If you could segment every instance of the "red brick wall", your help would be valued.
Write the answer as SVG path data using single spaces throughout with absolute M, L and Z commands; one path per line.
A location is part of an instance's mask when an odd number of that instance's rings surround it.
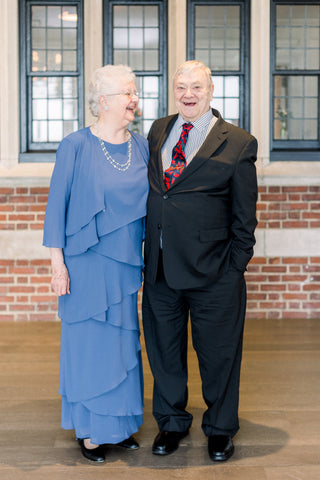
M 57 317 L 57 299 L 56 295 L 52 293 L 50 285 L 51 276 L 50 260 L 10 260 L 0 259 L 0 321 L 25 320 L 44 320 L 42 321 L 55 320 Z
M 253 318 L 320 318 L 320 246 L 319 257 L 302 256 L 298 258 L 277 257 L 273 258 L 254 257 L 250 263 L 247 274 L 248 301 L 247 316 Z M 2 257 L 0 251 L 0 321 L 23 320 L 52 320 L 57 318 L 57 300 L 50 287 L 50 260 L 31 259 L 7 259 Z M 258 212 L 259 228 L 269 229 L 276 228 L 294 228 L 311 229 L 320 227 L 320 187 L 261 186 L 259 190 Z M 48 189 L 43 187 L 8 187 L 0 189 L 0 230 L 42 230 Z M 141 291 L 138 298 L 141 307 Z M 24 232 L 16 232 L 20 236 Z
M 272 258 L 254 257 L 251 261 L 246 276 L 248 297 L 247 308 L 247 318 L 261 318 L 265 319 L 272 318 L 280 319 L 285 318 L 320 318 L 320 256 L 318 257 L 292 257 Z
M 320 228 L 320 186 L 294 186 L 290 187 L 284 186 L 263 186 L 259 188 L 259 199 L 257 207 L 257 215 L 259 223 L 258 228 Z M 10 188 L 0 188 L 0 229 L 10 230 L 33 229 L 42 229 L 45 209 L 47 200 L 48 188 L 42 187 L 14 187 Z
M 15 187 L 11 188 L 0 188 L 0 230 L 31 230 L 42 229 L 47 199 L 48 188 L 34 187 Z
M 263 186 L 259 188 L 259 199 L 257 207 L 258 228 L 320 228 L 320 187 L 316 186 L 293 186 L 289 187 L 285 186 Z
M 320 318 L 320 244 L 319 247 L 319 257 L 304 256 L 300 257 L 254 257 L 248 267 L 248 271 L 246 275 L 248 295 L 247 312 L 247 318 Z M 320 186 L 260 186 L 259 191 L 259 198 L 257 208 L 258 228 L 270 229 L 275 228 L 292 228 L 311 229 L 320 227 Z

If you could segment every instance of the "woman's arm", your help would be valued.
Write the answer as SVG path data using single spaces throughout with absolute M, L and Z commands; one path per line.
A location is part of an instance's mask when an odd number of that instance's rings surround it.
M 50 248 L 51 261 L 52 269 L 52 274 L 51 285 L 54 292 L 59 296 L 65 295 L 66 294 L 70 294 L 70 281 L 68 271 L 66 266 L 64 262 L 63 252 L 61 248 Z

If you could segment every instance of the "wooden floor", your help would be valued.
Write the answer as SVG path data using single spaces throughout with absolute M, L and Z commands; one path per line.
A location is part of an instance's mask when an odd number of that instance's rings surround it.
M 152 380 L 143 348 L 145 375 L 145 409 L 144 424 L 137 435 L 141 448 L 136 452 L 129 452 L 114 448 L 109 450 L 106 464 L 99 466 L 90 464 L 81 456 L 72 432 L 60 430 L 60 399 L 58 395 L 59 345 L 60 323 L 0 323 L 0 480 L 91 480 L 127 480 L 131 478 L 154 480 L 188 479 L 207 480 L 320 480 L 320 320 L 260 321 L 248 320 L 246 324 L 240 400 L 240 431 L 234 439 L 236 453 L 228 462 L 220 464 L 211 462 L 207 454 L 206 439 L 200 428 L 202 412 L 204 408 L 197 366 L 194 353 L 190 353 L 190 410 L 194 416 L 194 422 L 189 436 L 183 440 L 178 451 L 167 457 L 152 456 L 150 448 L 157 429 L 151 414 L 151 402 Z

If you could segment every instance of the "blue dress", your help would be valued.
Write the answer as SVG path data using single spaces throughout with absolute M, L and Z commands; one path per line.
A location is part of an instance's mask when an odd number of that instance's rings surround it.
M 118 443 L 137 431 L 142 424 L 143 404 L 143 382 L 137 309 L 137 294 L 142 282 L 142 245 L 148 188 L 147 173 L 148 152 L 147 141 L 139 135 L 132 133 L 132 159 L 130 167 L 124 172 L 113 167 L 103 154 L 98 138 L 87 127 L 66 137 L 60 144 L 51 181 L 45 219 L 43 244 L 48 247 L 62 248 L 70 279 L 70 294 L 59 297 L 59 315 L 61 322 L 60 393 L 62 397 L 62 428 L 75 430 L 77 438 L 90 438 L 94 444 Z M 106 148 L 114 159 L 124 164 L 128 157 L 128 144 L 114 145 L 106 143 Z

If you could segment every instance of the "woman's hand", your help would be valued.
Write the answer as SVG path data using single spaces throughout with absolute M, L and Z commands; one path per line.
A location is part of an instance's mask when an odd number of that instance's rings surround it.
M 53 269 L 52 274 L 51 285 L 54 292 L 59 296 L 65 295 L 66 294 L 70 294 L 70 281 L 68 271 L 65 265 L 66 264 L 64 264 L 55 269 Z
M 53 291 L 59 296 L 70 294 L 70 280 L 68 271 L 64 261 L 62 249 L 56 248 L 50 248 L 51 255 L 52 271 L 52 275 L 51 284 Z

